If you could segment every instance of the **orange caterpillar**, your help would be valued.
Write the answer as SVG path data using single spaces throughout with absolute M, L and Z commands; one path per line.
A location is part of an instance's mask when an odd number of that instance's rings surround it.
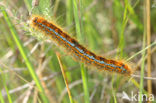
M 86 64 L 91 65 L 96 67 L 100 70 L 104 70 L 116 72 L 121 74 L 130 75 L 132 74 L 132 70 L 127 66 L 129 65 L 124 64 L 124 63 L 113 60 L 110 60 L 100 56 L 95 55 L 95 54 L 88 50 L 77 42 L 78 41 L 74 39 L 69 36 L 68 34 L 51 22 L 48 21 L 43 18 L 38 16 L 35 16 L 31 18 L 31 26 L 38 30 L 42 31 L 47 36 L 51 37 L 51 39 L 71 53 L 73 57 L 77 60 L 79 60 L 85 63 Z

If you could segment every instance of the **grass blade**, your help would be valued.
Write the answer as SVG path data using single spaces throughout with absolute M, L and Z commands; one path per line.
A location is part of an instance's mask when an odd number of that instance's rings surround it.
M 151 26 L 150 21 L 150 17 L 151 19 L 150 14 L 150 1 L 148 0 L 144 1 L 146 2 L 146 27 L 147 33 L 146 31 L 147 37 L 147 45 L 150 45 L 151 43 L 151 31 L 150 28 L 151 30 L 150 24 Z M 147 53 L 148 57 L 147 58 L 147 68 L 148 68 L 147 72 L 147 76 L 150 77 L 151 77 L 151 48 L 148 48 Z M 152 94 L 152 82 L 153 81 L 149 80 L 147 82 L 148 96 L 151 94 Z M 149 101 L 148 103 L 150 103 Z
M 29 71 L 37 86 L 40 92 L 41 97 L 45 103 L 48 103 L 48 100 L 44 92 L 44 90 L 38 78 L 36 72 L 35 74 L 35 70 L 32 64 L 28 58 L 24 47 L 23 46 L 18 36 L 18 34 L 8 15 L 7 12 L 6 12 L 4 7 L 2 7 L 0 8 L 4 17 L 4 18 L 6 21 L 10 29 L 10 31 L 15 42 L 22 56 L 25 61 L 27 67 Z
M 89 95 L 88 84 L 87 74 L 87 70 L 88 69 L 84 68 L 84 64 L 81 64 L 81 72 L 83 83 L 84 92 L 85 98 L 85 103 L 90 103 L 89 99 Z
M 0 92 L 0 101 L 1 103 L 5 103 L 4 100 L 3 96 L 2 95 L 1 90 Z
M 83 41 L 82 37 L 83 38 L 82 32 L 83 34 L 83 30 L 81 30 L 81 28 L 83 25 L 82 19 L 79 20 L 78 11 L 77 3 L 76 0 L 73 0 L 73 5 L 74 17 L 76 29 L 77 39 L 81 42 Z M 85 103 L 89 103 L 89 96 L 88 85 L 87 76 L 87 72 L 85 68 L 84 69 L 84 64 L 81 64 L 81 72 L 83 83 L 83 85 L 85 97 L 84 100 L 85 98 Z M 82 7 L 81 3 L 83 2 L 80 0 L 80 7 L 81 5 L 80 11 L 81 12 L 80 15 L 81 13 L 81 18 L 83 18 L 82 15 Z M 80 25 L 81 23 L 81 27 Z
M 70 90 L 68 84 L 67 77 L 66 77 L 64 69 L 60 59 L 60 57 L 58 53 L 57 56 L 60 66 L 61 70 L 64 80 L 64 82 L 65 82 L 68 93 L 69 99 L 70 99 L 70 103 L 73 103 L 73 101 Z
M 144 75 L 145 61 L 145 51 L 143 51 L 142 54 L 142 58 L 141 71 L 140 85 L 139 91 L 139 95 L 142 95 L 143 94 L 144 80 Z M 146 29 L 144 29 L 143 41 L 143 45 L 142 48 L 144 49 L 145 48 L 146 38 Z M 140 96 L 139 101 L 138 103 L 142 103 L 142 98 L 143 100 L 142 96 Z M 144 23 L 146 26 L 145 21 L 146 21 L 144 17 Z M 144 14 L 145 16 L 146 12 L 144 9 Z

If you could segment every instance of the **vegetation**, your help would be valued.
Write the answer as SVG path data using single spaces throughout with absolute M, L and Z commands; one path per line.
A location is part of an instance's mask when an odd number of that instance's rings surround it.
M 110 1 L 102 0 L 1 0 L 0 3 L 0 67 L 0 103 L 46 103 L 114 103 L 125 103 L 125 101 L 136 102 L 146 102 L 146 99 L 151 100 L 151 95 L 155 97 L 151 102 L 156 102 L 156 92 L 154 91 L 156 86 L 155 78 L 154 78 L 156 71 L 156 25 L 156 1 L 147 2 L 150 0 L 108 0 Z M 59 25 L 73 37 L 77 39 L 80 43 L 98 55 L 99 55 L 112 59 L 120 60 L 131 66 L 133 71 L 132 77 L 128 77 L 124 75 L 120 75 L 115 73 L 111 73 L 106 71 L 99 71 L 95 68 L 91 67 L 87 67 L 82 63 L 75 62 L 68 54 L 64 53 L 63 49 L 56 46 L 39 32 L 36 31 L 29 26 L 29 20 L 32 15 L 39 15 L 44 17 L 49 20 L 54 22 Z M 129 96 L 130 100 L 123 98 L 123 94 L 127 94 Z M 137 95 L 135 100 L 132 100 L 132 93 Z M 141 95 L 144 95 L 143 101 Z M 148 75 L 151 78 L 147 78 Z

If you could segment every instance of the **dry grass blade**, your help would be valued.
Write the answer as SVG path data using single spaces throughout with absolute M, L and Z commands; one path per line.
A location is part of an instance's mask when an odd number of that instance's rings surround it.
M 69 99 L 70 99 L 70 103 L 73 103 L 73 101 L 70 90 L 69 88 L 67 79 L 65 73 L 62 63 L 60 57 L 59 53 L 56 53 L 59 63 L 62 73 L 64 80 L 68 93 Z

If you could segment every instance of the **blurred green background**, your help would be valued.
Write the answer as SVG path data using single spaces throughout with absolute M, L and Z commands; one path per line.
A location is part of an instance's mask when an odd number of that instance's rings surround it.
M 46 18 L 46 19 L 54 22 L 65 30 L 71 36 L 75 38 L 83 45 L 98 55 L 111 59 L 123 60 L 124 61 L 129 60 L 125 63 L 129 63 L 133 70 L 135 75 L 138 75 L 143 78 L 147 73 L 147 64 L 146 60 L 148 56 L 145 48 L 147 43 L 146 32 L 146 20 L 147 18 L 145 9 L 148 7 L 145 2 L 146 0 L 75 0 L 1 0 L 0 3 L 0 74 L 0 103 L 49 103 L 94 103 L 133 103 L 139 101 L 130 101 L 122 98 L 123 92 L 124 92 L 131 97 L 131 93 L 138 94 L 140 93 L 147 94 L 147 80 L 128 77 L 105 71 L 99 71 L 92 67 L 87 67 L 80 63 L 74 61 L 68 53 L 64 53 L 64 49 L 54 45 L 55 44 L 48 39 L 43 37 L 42 33 L 34 30 L 29 25 L 29 18 L 33 15 L 39 15 Z M 151 72 L 152 77 L 156 77 L 156 55 L 155 51 L 156 49 L 155 45 L 156 35 L 156 1 L 151 1 L 150 11 L 151 27 L 151 42 L 153 45 L 151 47 Z M 152 94 L 156 96 L 156 81 L 152 79 Z M 67 79 L 71 95 L 68 94 L 65 83 Z M 60 65 L 62 65 L 65 72 L 66 78 L 62 76 Z M 57 51 L 60 55 L 61 63 L 58 62 Z M 140 50 L 141 52 L 137 55 Z M 154 102 L 156 102 L 156 97 Z M 134 57 L 131 59 L 128 58 Z

